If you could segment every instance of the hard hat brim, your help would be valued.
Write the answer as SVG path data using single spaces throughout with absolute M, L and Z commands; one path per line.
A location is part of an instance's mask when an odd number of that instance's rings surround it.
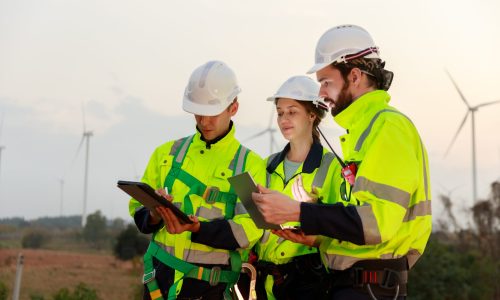
M 316 72 L 324 68 L 329 65 L 331 64 L 329 63 L 317 63 L 319 64 L 315 64 L 312 68 L 307 71 L 307 74 L 311 74 Z
M 222 113 L 231 103 L 225 103 L 221 105 L 204 105 L 195 103 L 184 97 L 183 106 L 184 107 L 182 107 L 184 111 L 192 114 L 204 116 L 216 116 Z

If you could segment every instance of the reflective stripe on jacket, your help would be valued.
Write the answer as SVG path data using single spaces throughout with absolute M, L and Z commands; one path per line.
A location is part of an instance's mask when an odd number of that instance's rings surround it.
M 431 194 L 427 153 L 425 148 L 415 127 L 409 119 L 394 108 L 388 105 L 390 97 L 386 91 L 376 90 L 360 97 L 346 109 L 335 117 L 335 121 L 341 126 L 346 129 L 348 133 L 340 137 L 344 158 L 347 162 L 357 162 L 358 170 L 350 201 L 357 202 L 356 211 L 361 219 L 364 243 L 360 245 L 331 238 L 324 239 L 320 248 L 325 262 L 331 269 L 342 270 L 351 266 L 354 262 L 364 259 L 382 259 L 397 258 L 407 254 L 410 268 L 423 252 L 431 232 Z

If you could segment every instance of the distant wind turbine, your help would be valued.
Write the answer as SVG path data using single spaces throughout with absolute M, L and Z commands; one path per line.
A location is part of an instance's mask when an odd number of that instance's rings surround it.
M 277 150 L 279 150 L 279 146 L 278 146 L 274 137 L 274 133 L 276 132 L 276 128 L 272 128 L 272 125 L 274 120 L 273 115 L 274 117 L 274 105 L 273 107 L 267 128 L 243 140 L 243 142 L 246 142 L 266 134 L 269 134 L 270 141 L 269 144 L 270 150 L 270 154 L 274 153 L 273 149 L 274 149 L 275 146 Z
M 448 154 L 457 137 L 464 125 L 470 113 L 471 117 L 472 135 L 472 169 L 473 191 L 473 202 L 475 203 L 477 200 L 477 181 L 476 158 L 476 152 L 475 129 L 475 114 L 479 108 L 490 105 L 500 103 L 500 100 L 482 103 L 474 106 L 470 105 L 449 72 L 445 70 L 448 76 L 452 82 L 460 96 L 463 101 L 467 107 L 467 112 L 452 140 L 447 150 L 446 151 L 445 156 Z

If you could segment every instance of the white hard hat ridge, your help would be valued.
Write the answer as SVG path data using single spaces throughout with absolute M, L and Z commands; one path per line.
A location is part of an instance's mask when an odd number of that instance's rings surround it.
M 286 80 L 280 87 L 276 93 L 272 96 L 267 98 L 267 101 L 274 101 L 279 98 L 287 98 L 296 100 L 301 101 L 317 101 L 320 97 L 318 96 L 320 87 L 314 80 L 307 76 L 300 75 L 298 76 L 293 76 Z
M 335 62 L 338 63 L 347 62 L 348 57 L 360 53 L 359 57 L 372 58 L 379 58 L 378 50 L 370 34 L 362 27 L 355 25 L 341 25 L 332 28 L 325 32 L 320 38 L 317 44 L 315 52 L 315 65 L 306 73 L 314 73 Z
M 191 75 L 187 86 L 184 93 L 183 104 L 183 110 L 193 114 L 205 116 L 216 116 L 223 112 L 233 101 L 241 91 L 238 85 L 235 73 L 223 62 L 218 61 L 210 61 L 195 69 Z

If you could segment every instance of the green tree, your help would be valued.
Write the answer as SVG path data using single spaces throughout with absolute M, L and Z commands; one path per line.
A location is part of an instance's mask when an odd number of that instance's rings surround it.
M 95 213 L 88 215 L 86 224 L 83 230 L 82 234 L 85 241 L 89 243 L 93 246 L 98 249 L 102 248 L 104 244 L 108 237 L 107 229 L 106 224 L 106 219 L 98 209 Z
M 67 288 L 63 288 L 58 291 L 53 297 L 54 300 L 98 300 L 99 298 L 95 289 L 92 289 L 83 283 L 79 283 L 75 288 L 74 292 L 70 292 Z
M 114 253 L 117 258 L 121 260 L 129 260 L 136 256 L 144 254 L 147 248 L 150 239 L 139 233 L 135 225 L 129 224 L 118 236 L 115 243 L 114 249 Z

